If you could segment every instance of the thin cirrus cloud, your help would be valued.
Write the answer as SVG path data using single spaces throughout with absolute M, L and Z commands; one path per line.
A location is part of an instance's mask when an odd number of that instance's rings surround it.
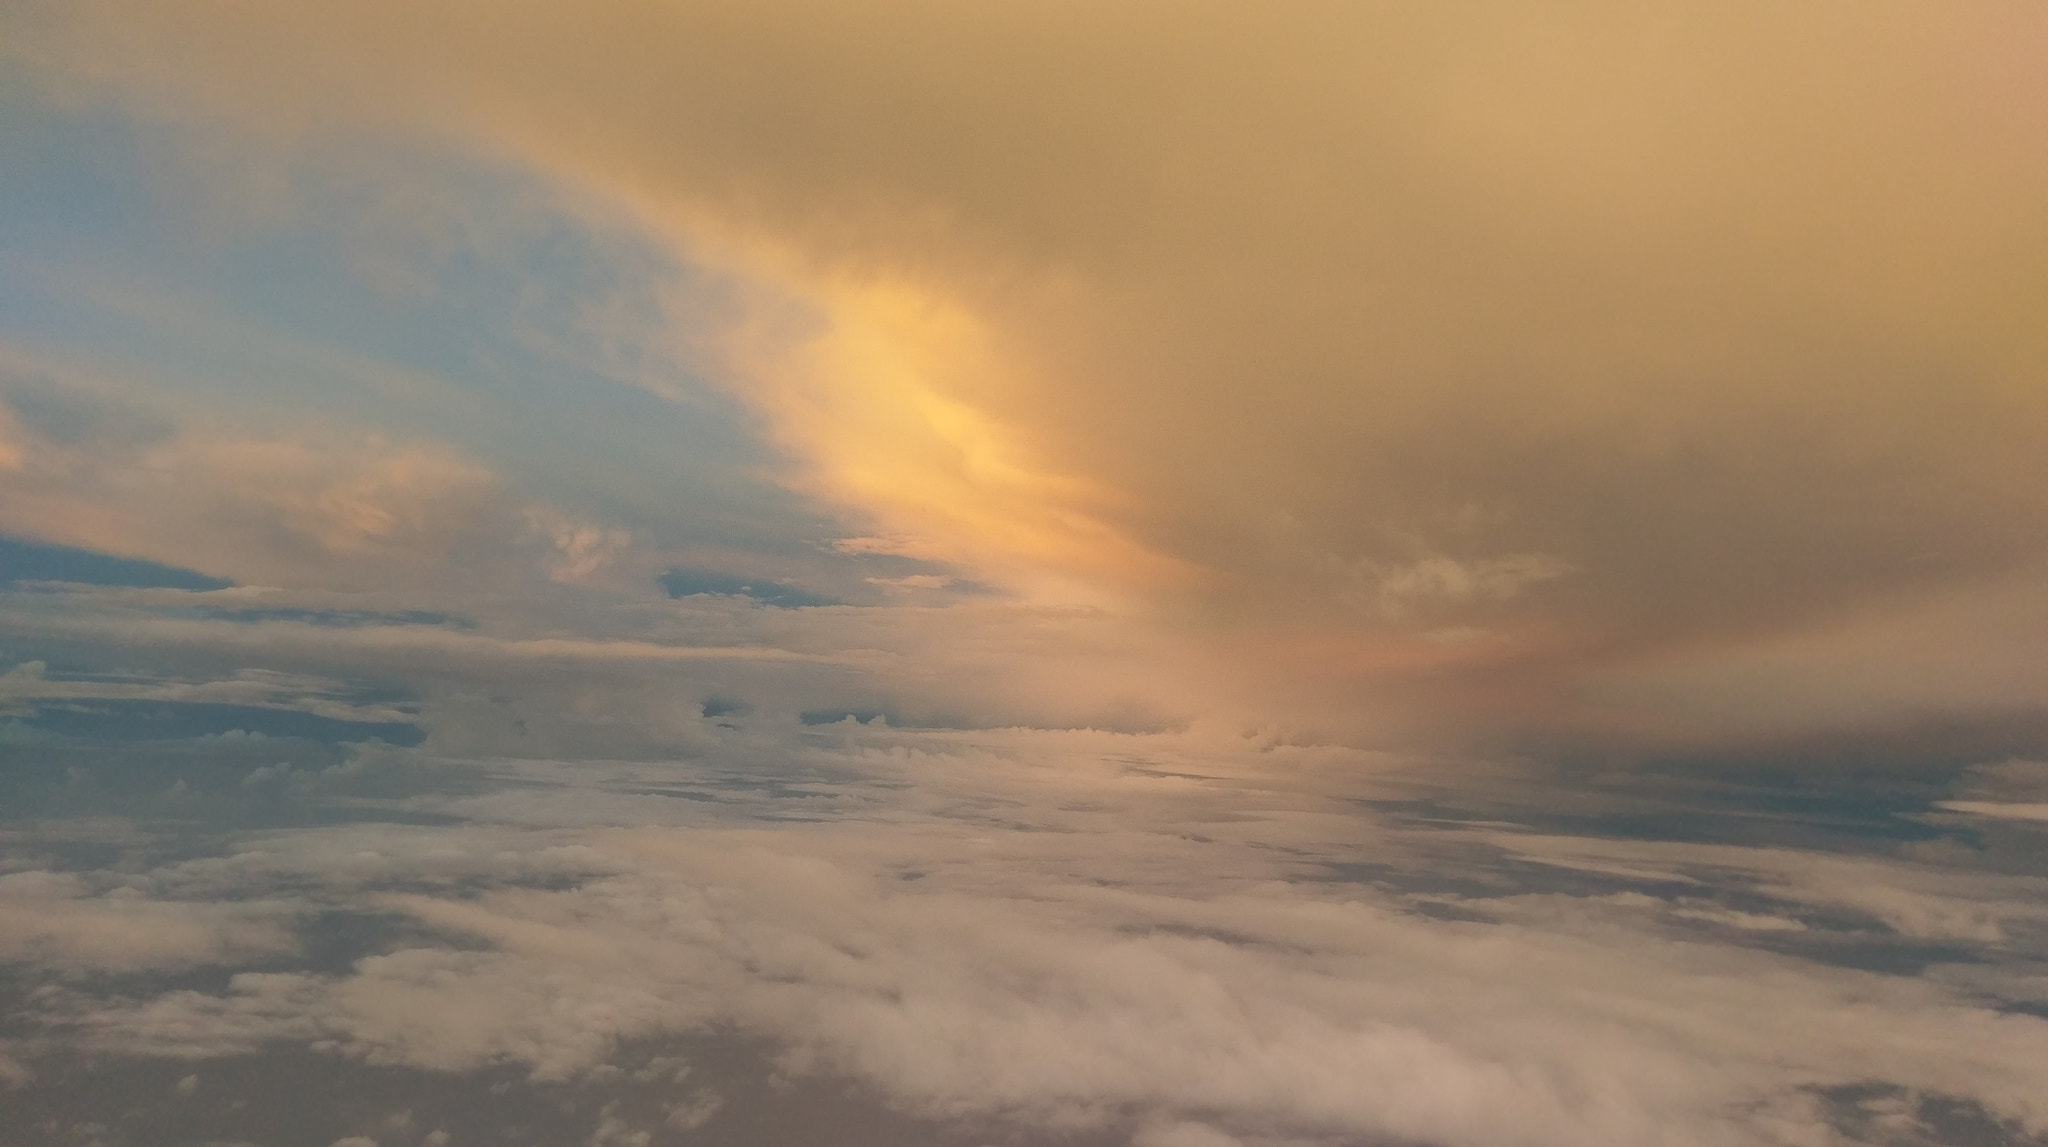
M 910 553 L 1041 600 L 1091 602 L 1196 635 L 1247 673 L 1224 692 L 1327 715 L 1374 695 L 1391 722 L 1485 733 L 1534 727 L 1661 737 L 1778 727 L 1738 705 L 1704 713 L 1684 698 L 1620 706 L 1604 679 L 1644 664 L 1683 678 L 1835 635 L 1890 667 L 1880 695 L 1957 709 L 1911 640 L 1857 625 L 1874 610 L 1938 626 L 1957 598 L 2025 596 L 2048 558 L 2046 345 L 2035 317 L 2048 238 L 2037 204 L 2048 170 L 2035 56 L 2048 33 L 2028 6 L 1612 4 L 1216 6 L 609 4 L 559 10 L 478 5 L 76 5 L 19 19 L 15 49 L 59 92 L 117 93 L 183 130 L 214 131 L 252 153 L 320 155 L 382 139 L 456 149 L 537 173 L 584 213 L 622 221 L 730 284 L 714 323 L 688 291 L 671 299 L 675 352 L 746 403 L 795 466 L 783 479 Z M 2040 633 L 1941 630 L 1937 645 L 2011 660 Z

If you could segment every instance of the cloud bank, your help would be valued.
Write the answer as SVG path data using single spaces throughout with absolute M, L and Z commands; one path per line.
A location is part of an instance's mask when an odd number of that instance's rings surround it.
M 797 770 L 718 754 L 695 767 L 653 766 L 533 764 L 488 786 L 408 799 L 405 807 L 459 817 L 448 824 L 270 830 L 137 876 L 152 908 L 290 889 L 281 906 L 372 913 L 413 926 L 342 969 L 241 971 L 222 987 L 112 997 L 77 989 L 44 993 L 36 1009 L 47 1029 L 88 1050 L 205 1061 L 296 1043 L 347 1059 L 458 1075 L 512 1063 L 540 1084 L 638 1072 L 636 1048 L 666 1036 L 723 1031 L 769 1042 L 790 1076 L 850 1079 L 925 1120 L 992 1120 L 1020 1135 L 1114 1130 L 1141 1142 L 1424 1142 L 1450 1144 L 1820 1144 L 1894 1141 L 1855 1133 L 1856 1088 L 1974 1104 L 2015 1137 L 2048 1134 L 2048 1022 L 2015 1006 L 2037 991 L 2014 956 L 2048 934 L 2040 877 L 1974 872 L 1935 860 L 1548 834 L 1494 822 L 1432 823 L 1399 812 L 1416 774 L 1356 752 L 1264 746 L 1236 737 L 1007 732 L 942 734 L 863 731 L 796 746 Z M 1956 979 L 1867 969 L 1844 957 L 1889 935 L 1948 954 Z M 47 917 L 35 957 L 63 967 L 107 926 L 98 917 Z M 124 960 L 169 967 L 195 954 L 169 934 Z M 56 876 L 9 877 L 60 890 Z

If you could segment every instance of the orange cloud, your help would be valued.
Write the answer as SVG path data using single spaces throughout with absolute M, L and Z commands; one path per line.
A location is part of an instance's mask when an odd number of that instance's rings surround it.
M 1249 663 L 1301 670 L 1294 633 L 1316 630 L 1334 665 L 1422 664 L 1446 696 L 1493 696 L 1512 662 L 1513 692 L 1572 706 L 1572 682 L 1686 649 L 1776 640 L 1862 607 L 2028 576 L 2048 554 L 2048 215 L 2048 98 L 2036 71 L 2048 30 L 2033 4 L 1559 2 L 1232 5 L 717 2 L 505 6 L 463 0 L 352 5 L 185 1 L 72 5 L 19 27 L 16 50 L 54 77 L 137 93 L 155 113 L 217 123 L 295 148 L 363 132 L 423 134 L 547 171 L 586 209 L 623 215 L 736 284 L 737 305 L 685 350 L 764 414 L 807 491 L 865 514 L 899 545 L 1039 596 L 1121 602 L 1228 639 Z

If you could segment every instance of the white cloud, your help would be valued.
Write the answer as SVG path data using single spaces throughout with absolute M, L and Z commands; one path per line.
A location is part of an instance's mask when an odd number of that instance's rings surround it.
M 1487 834 L 1485 838 L 1520 857 L 1569 869 L 1702 886 L 1739 875 L 1760 891 L 1790 902 L 1816 907 L 1844 908 L 1867 914 L 1903 936 L 1925 939 L 1949 939 L 1995 944 L 2004 940 L 2009 926 L 2048 926 L 2048 877 L 1979 873 L 1968 876 L 1898 860 L 1817 855 L 1794 850 L 1666 842 L 1625 841 L 1518 834 Z
M 1456 1146 L 1615 1144 L 1711 1147 L 1830 1142 L 1824 1110 L 1806 1089 L 1871 1080 L 1972 1099 L 2037 1131 L 2048 1128 L 2048 1022 L 1982 1006 L 1998 986 L 1879 975 L 1758 951 L 1739 940 L 1760 930 L 1797 934 L 1792 917 L 1631 894 L 1465 896 L 1472 919 L 1432 919 L 1393 891 L 1313 879 L 1328 859 L 1359 858 L 1483 880 L 1500 846 L 1601 876 L 1679 874 L 1704 891 L 1736 883 L 1794 905 L 1868 911 L 1904 932 L 1993 950 L 2038 915 L 2038 881 L 1770 849 L 1615 841 L 1376 823 L 1348 798 L 1373 789 L 1369 754 L 1276 747 L 1230 735 L 869 731 L 803 749 L 771 741 L 779 792 L 720 805 L 647 794 L 655 785 L 743 783 L 753 765 L 605 764 L 570 779 L 558 765 L 506 776 L 519 804 L 461 796 L 418 809 L 518 809 L 516 820 L 455 826 L 293 830 L 262 835 L 238 856 L 179 864 L 154 877 L 162 889 L 261 889 L 286 880 L 369 910 L 401 913 L 462 948 L 412 943 L 336 974 L 239 975 L 225 994 L 178 992 L 110 1007 L 72 998 L 58 1017 L 94 1046 L 203 1058 L 293 1039 L 383 1064 L 458 1071 L 511 1061 L 544 1080 L 591 1075 L 627 1040 L 724 1029 L 779 1045 L 783 1070 L 851 1076 L 916 1114 L 1018 1119 L 1049 1128 L 1135 1123 L 1143 1142 L 1192 1147 L 1296 1138 L 1395 1137 Z M 597 1141 L 624 1145 L 651 1129 L 613 1112 Z M 717 1100 L 683 1099 L 668 1118 L 690 1123 Z M 777 822 L 794 807 L 824 823 Z
M 272 900 L 214 904 L 155 900 L 138 888 L 121 886 L 95 893 L 78 877 L 44 871 L 26 871 L 0 875 L 0 959 L 39 963 L 63 969 L 137 969 L 229 963 L 292 951 L 296 946 L 288 925 L 293 909 Z
M 653 1141 L 653 1134 L 650 1130 L 636 1126 L 618 1117 L 610 1105 L 600 1113 L 599 1124 L 587 1142 L 589 1147 L 648 1147 Z
M 1937 803 L 1937 807 L 1950 811 L 2003 819 L 2026 821 L 2048 821 L 2048 803 L 2012 803 L 1985 801 L 1944 801 Z
M 622 528 L 581 521 L 548 507 L 534 506 L 527 509 L 525 516 L 530 529 L 549 544 L 555 552 L 546 561 L 547 576 L 558 582 L 577 582 L 587 579 L 611 564 L 634 541 L 631 532 Z
M 707 1124 L 723 1106 L 723 1098 L 716 1093 L 706 1090 L 699 1090 L 684 1102 L 666 1106 L 664 1113 L 664 1125 L 678 1131 L 693 1131 Z

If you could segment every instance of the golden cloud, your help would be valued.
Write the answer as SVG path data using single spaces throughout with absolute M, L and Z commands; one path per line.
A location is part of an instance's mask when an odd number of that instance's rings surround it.
M 1879 604 L 2034 578 L 2048 556 L 2047 89 L 2038 70 L 2048 25 L 2034 4 L 1557 2 L 1372 4 L 636 2 L 557 4 L 132 0 L 68 5 L 15 27 L 16 50 L 62 84 L 113 85 L 160 114 L 225 125 L 304 148 L 352 133 L 416 132 L 530 166 L 745 285 L 743 313 L 690 348 L 766 417 L 812 493 L 869 514 L 881 535 L 1040 597 L 1122 602 L 1214 633 L 1241 658 L 1297 683 L 1449 675 L 1509 708 L 1564 707 L 1572 674 L 1808 631 Z

